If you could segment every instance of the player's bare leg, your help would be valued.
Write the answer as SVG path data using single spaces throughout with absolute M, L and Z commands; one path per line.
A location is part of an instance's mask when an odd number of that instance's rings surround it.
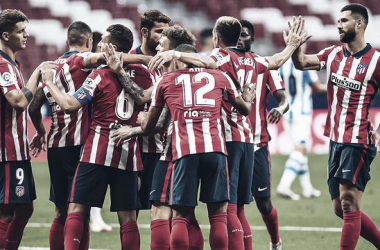
M 172 216 L 172 212 L 170 207 L 163 203 L 156 201 L 154 201 L 151 207 L 150 213 L 151 217 L 151 250 L 160 249 L 169 249 L 170 245 L 170 220 Z
M 140 249 L 140 239 L 139 230 L 136 222 L 137 218 L 136 214 L 136 210 L 130 210 L 126 211 L 118 211 L 117 213 L 120 226 L 120 235 L 122 243 L 122 249 L 129 250 L 136 250 Z
M 75 203 L 70 203 L 68 209 L 68 215 L 65 224 L 64 231 L 64 235 L 65 249 L 69 249 L 71 250 L 75 249 L 79 249 L 81 241 L 83 237 L 85 224 L 87 223 L 86 216 L 87 218 L 91 207 L 81 204 Z
M 208 203 L 207 205 L 209 217 L 210 225 L 210 234 L 209 238 L 211 249 L 228 249 L 228 242 L 227 219 L 227 202 L 220 203 Z

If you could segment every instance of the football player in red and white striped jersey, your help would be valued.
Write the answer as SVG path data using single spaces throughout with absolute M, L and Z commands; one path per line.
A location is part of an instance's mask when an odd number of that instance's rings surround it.
M 16 58 L 16 53 L 21 50 L 25 49 L 27 39 L 29 35 L 26 29 L 26 23 L 28 19 L 25 14 L 18 10 L 12 9 L 5 9 L 0 12 L 0 87 L 1 91 L 0 96 L 1 123 L 0 134 L 0 174 L 1 178 L 0 213 L 0 248 L 4 249 L 18 249 L 23 233 L 24 228 L 33 212 L 33 202 L 36 198 L 35 186 L 30 162 L 28 137 L 27 130 L 27 114 L 26 107 L 32 99 L 37 87 L 40 74 L 40 70 L 44 67 L 49 70 L 54 68 L 56 64 L 48 63 L 42 64 L 34 71 L 27 84 L 24 83 L 23 77 L 20 71 L 20 65 Z
M 345 45 L 328 47 L 315 55 L 305 55 L 299 48 L 292 56 L 295 67 L 302 70 L 315 69 L 313 70 L 327 69 L 328 89 L 328 114 L 324 134 L 330 138 L 328 178 L 329 189 L 334 208 L 334 213 L 344 219 L 340 243 L 340 249 L 355 249 L 359 235 L 372 243 L 376 248 L 380 250 L 380 232 L 372 220 L 360 210 L 360 202 L 369 177 L 370 165 L 376 154 L 375 139 L 380 143 L 380 130 L 375 131 L 373 136 L 371 132 L 372 126 L 368 119 L 368 115 L 371 102 L 379 87 L 380 79 L 380 53 L 371 47 L 371 45 L 365 42 L 364 34 L 368 23 L 368 12 L 365 6 L 358 4 L 349 4 L 342 8 L 339 15 L 337 26 L 341 42 Z

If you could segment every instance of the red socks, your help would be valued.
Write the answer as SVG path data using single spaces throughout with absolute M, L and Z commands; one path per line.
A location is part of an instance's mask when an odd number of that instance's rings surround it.
M 122 224 L 121 228 L 120 228 L 122 240 L 122 249 L 125 250 L 139 250 L 140 248 L 140 239 L 139 230 L 136 221 L 132 221 Z
M 78 212 L 74 212 L 69 214 L 68 215 L 65 223 L 64 230 L 64 235 L 65 249 L 73 250 L 78 249 L 79 249 L 80 242 L 82 238 L 84 229 L 84 217 L 82 213 Z
M 59 250 L 63 250 L 64 248 L 64 223 L 62 223 L 57 219 L 59 218 L 54 218 L 52 223 L 51 226 L 49 234 L 49 245 L 51 249 Z
M 244 249 L 247 250 L 252 250 L 252 234 L 250 226 L 247 219 L 245 215 L 244 206 L 245 205 L 242 205 L 237 207 L 237 215 L 242 226 L 244 234 L 243 238 L 244 242 Z
M 89 223 L 88 219 L 85 223 L 84 221 L 84 228 L 80 245 L 79 246 L 79 250 L 87 250 L 89 249 L 90 239 L 90 232 Z
M 169 250 L 170 244 L 170 225 L 169 220 L 165 219 L 159 219 L 151 221 L 151 250 Z
M 14 216 L 12 220 L 9 224 L 6 236 L 5 249 L 13 250 L 17 250 L 20 244 L 23 234 L 24 229 L 27 223 L 28 223 L 28 219 L 20 218 Z
M 189 246 L 189 250 L 203 250 L 204 248 L 204 240 L 202 232 L 197 221 L 198 220 L 192 220 L 189 225 L 188 228 Z
M 370 242 L 378 249 L 380 249 L 380 232 L 376 225 L 375 224 L 371 219 L 371 218 L 367 216 L 364 212 L 361 211 L 361 236 L 365 239 Z
M 172 231 L 170 241 L 170 249 L 173 250 L 187 250 L 189 247 L 189 237 L 188 232 L 189 220 L 185 218 L 178 217 L 174 217 L 172 220 Z
M 343 224 L 340 242 L 340 249 L 349 250 L 354 250 L 356 246 L 360 234 L 361 228 L 361 212 L 359 209 L 358 211 L 344 212 L 343 215 Z
M 272 207 L 272 209 L 270 213 L 268 214 L 261 214 L 262 217 L 265 224 L 266 224 L 267 230 L 270 236 L 271 240 L 272 243 L 275 244 L 279 242 L 280 240 L 279 232 L 278 219 L 277 211 L 275 207 Z
M 3 220 L 0 220 L 0 249 L 4 249 L 5 248 L 6 236 L 7 231 L 9 223 Z
M 225 211 L 224 213 L 220 213 L 211 215 L 209 215 L 210 227 L 211 225 L 210 232 L 209 241 L 210 243 L 211 249 L 216 250 L 227 250 L 228 248 L 228 240 L 227 219 L 227 214 Z
M 237 215 L 237 205 L 232 203 L 228 203 L 227 214 L 227 219 L 228 239 L 228 249 L 232 250 L 233 249 L 244 249 L 244 242 L 243 238 L 244 234 L 242 226 Z

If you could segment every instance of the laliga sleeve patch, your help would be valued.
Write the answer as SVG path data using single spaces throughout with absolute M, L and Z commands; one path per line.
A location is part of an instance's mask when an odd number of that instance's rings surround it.
M 16 83 L 16 78 L 9 72 L 4 72 L 1 76 L 1 85 L 6 86 L 8 86 Z

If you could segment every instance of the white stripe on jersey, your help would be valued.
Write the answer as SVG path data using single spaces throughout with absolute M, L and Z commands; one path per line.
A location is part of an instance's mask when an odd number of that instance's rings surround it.
M 101 126 L 96 126 L 95 132 L 94 134 L 94 138 L 92 143 L 92 147 L 91 151 L 90 158 L 89 162 L 95 164 L 96 162 L 96 158 L 97 152 L 99 141 L 100 136 Z
M 261 95 L 263 86 L 267 87 L 266 86 L 266 82 L 265 84 L 263 81 L 264 74 L 259 74 L 257 77 L 257 83 L 259 83 L 260 84 L 256 84 L 256 92 L 255 99 L 254 101 L 256 118 L 255 123 L 255 129 L 254 142 L 255 144 L 260 143 L 261 131 L 262 130 L 261 126 L 260 111 Z M 266 119 L 266 117 L 263 118 Z
M 115 144 L 113 140 L 112 138 L 111 140 L 111 135 L 112 135 L 114 130 L 111 130 L 109 134 L 109 137 L 108 142 L 106 155 L 104 165 L 106 166 L 110 166 L 111 164 L 114 148 Z
M 64 113 L 64 122 L 65 126 L 61 129 L 61 137 L 59 141 L 58 146 L 61 147 L 65 146 L 66 142 L 66 136 L 68 132 L 68 126 L 70 122 L 71 118 L 69 114 Z
M 368 66 L 366 75 L 362 84 L 362 89 L 359 101 L 358 108 L 355 115 L 355 119 L 352 136 L 351 141 L 353 143 L 358 143 L 358 139 L 357 137 L 359 134 L 360 122 L 362 114 L 362 110 L 365 94 L 367 90 L 368 85 L 368 81 L 371 77 L 373 74 L 377 64 L 380 54 L 377 50 L 373 55 L 369 65 Z M 368 139 L 367 138 L 367 143 L 369 143 Z M 356 65 L 355 68 L 357 67 Z
M 54 129 L 51 135 L 50 139 L 48 143 L 48 148 L 51 148 L 53 144 L 55 135 L 58 133 L 58 122 L 57 113 L 53 113 L 52 116 L 52 121 Z
M 180 142 L 180 138 L 178 132 L 178 121 L 174 121 L 175 134 L 176 140 L 176 145 L 177 157 L 178 159 L 182 157 L 182 154 Z
M 335 141 L 335 137 L 334 130 L 335 123 L 334 118 L 336 113 L 337 99 L 337 95 L 339 88 L 338 86 L 334 85 L 333 86 L 334 93 L 333 97 L 333 101 L 331 107 L 330 123 L 331 123 L 330 133 L 332 136 L 332 140 Z M 338 75 L 342 75 L 343 69 L 345 65 L 347 57 L 343 57 L 338 69 L 337 72 Z M 333 62 L 332 58 L 331 61 L 329 58 L 329 62 L 331 63 Z M 330 69 L 332 67 L 330 66 L 326 68 Z M 335 49 L 334 52 L 337 52 Z M 332 55 L 333 53 L 329 54 Z
M 137 155 L 138 145 L 137 140 L 134 144 L 133 153 L 133 171 L 137 171 Z
M 235 98 L 239 96 L 239 94 L 233 81 L 232 80 L 226 73 L 222 72 L 224 76 L 228 79 L 231 89 L 234 91 L 235 97 Z
M 193 125 L 193 120 L 191 119 L 185 119 L 186 127 L 186 129 L 188 137 L 189 153 L 191 154 L 195 154 L 196 152 L 196 145 L 194 132 Z
M 204 140 L 205 152 L 213 152 L 212 138 L 210 132 L 210 119 L 208 118 L 203 118 L 202 121 L 202 127 Z
M 16 154 L 16 159 L 18 160 L 22 160 L 21 154 L 19 141 L 18 137 L 17 124 L 17 113 L 15 109 L 12 109 L 12 133 L 14 141 L 15 150 Z
M 124 152 L 125 153 L 121 153 L 120 162 L 119 160 L 118 169 L 120 169 L 125 170 L 126 168 L 127 163 L 128 159 L 129 151 L 129 141 L 126 141 L 128 142 L 122 144 L 122 152 Z M 113 141 L 112 144 L 114 144 Z
M 244 126 L 250 133 L 249 132 L 250 143 L 253 143 L 253 137 L 252 132 L 248 123 L 246 122 L 247 118 L 246 116 L 242 116 L 242 122 Z
M 155 134 L 154 136 L 156 148 L 156 153 L 161 153 L 163 150 L 163 146 L 161 140 L 161 135 L 159 134 Z
M 219 131 L 218 135 L 220 139 L 222 152 L 225 153 L 225 149 L 224 151 L 225 146 L 224 144 L 225 142 L 223 138 L 222 129 L 220 119 L 217 119 L 217 123 L 218 131 Z
M 77 119 L 75 127 L 74 138 L 74 145 L 80 145 L 81 133 L 81 128 L 82 120 L 83 110 L 81 107 L 77 112 Z
M 232 138 L 231 127 L 228 123 L 227 120 L 227 116 L 225 111 L 223 108 L 221 109 L 223 122 L 224 123 L 225 135 L 225 141 L 232 141 Z
M 237 130 L 239 131 L 241 140 L 243 142 L 245 141 L 244 130 L 242 126 L 237 123 L 238 119 L 238 114 L 235 112 L 231 112 L 231 119 L 237 126 Z
M 66 83 L 68 83 L 69 87 L 68 85 L 69 91 L 67 93 L 71 95 L 74 93 L 75 93 L 75 87 L 70 71 L 69 65 L 65 63 L 62 68 L 64 74 L 63 75 L 64 79 L 65 78 Z

